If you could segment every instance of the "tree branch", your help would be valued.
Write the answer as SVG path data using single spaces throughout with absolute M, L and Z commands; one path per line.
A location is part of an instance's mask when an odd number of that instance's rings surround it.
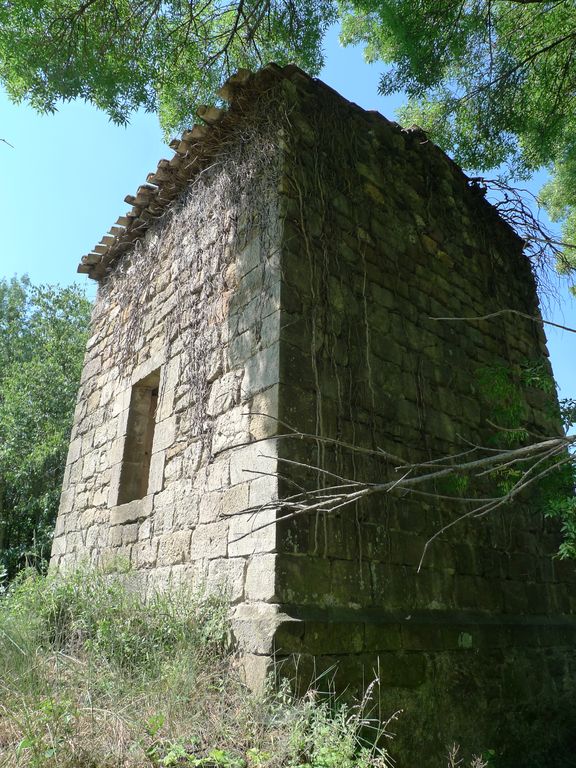
M 569 332 L 576 333 L 576 329 L 560 324 L 527 314 L 518 310 L 510 309 L 503 309 L 495 312 L 480 316 L 452 317 L 438 317 L 430 316 L 428 319 L 438 321 L 482 321 L 491 319 L 506 314 L 513 314 L 524 318 L 541 325 L 548 325 Z

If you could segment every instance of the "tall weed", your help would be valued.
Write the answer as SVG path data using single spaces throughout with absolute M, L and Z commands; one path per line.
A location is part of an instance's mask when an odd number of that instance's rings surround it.
M 335 697 L 321 698 L 310 692 L 304 699 L 294 699 L 286 682 L 256 696 L 245 687 L 238 670 L 238 660 L 228 646 L 227 606 L 224 598 L 184 589 L 155 595 L 147 601 L 99 571 L 81 570 L 63 577 L 42 577 L 30 572 L 21 575 L 0 598 L 0 767 L 5 768 L 168 768 L 175 765 L 196 768 L 387 768 L 391 765 L 384 726 L 367 716 L 370 695 L 356 707 L 343 706 Z

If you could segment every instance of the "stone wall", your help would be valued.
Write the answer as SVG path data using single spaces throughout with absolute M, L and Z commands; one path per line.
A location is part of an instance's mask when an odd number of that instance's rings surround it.
M 462 514 L 466 485 L 440 484 L 419 495 L 379 494 L 329 515 L 315 514 L 274 522 L 284 500 L 297 491 L 340 484 L 340 477 L 376 481 L 397 477 L 396 464 L 384 461 L 380 449 L 409 462 L 426 462 L 469 449 L 470 444 L 505 445 L 512 429 L 547 435 L 559 432 L 557 404 L 527 373 L 550 374 L 544 337 L 539 325 L 509 314 L 484 322 L 442 321 L 433 318 L 479 316 L 505 308 L 538 315 L 534 280 L 518 239 L 459 170 L 420 130 L 406 131 L 375 113 L 365 112 L 294 68 L 268 70 L 266 88 L 244 104 L 234 135 L 192 180 L 184 197 L 115 264 L 100 286 L 75 420 L 53 550 L 53 563 L 63 569 L 86 559 L 123 574 L 144 592 L 184 580 L 226 590 L 233 608 L 233 625 L 250 683 L 262 679 L 274 654 L 288 674 L 296 657 L 299 685 L 306 686 L 326 669 L 336 670 L 336 685 L 355 696 L 377 675 L 384 715 L 404 706 L 394 747 L 408 766 L 438 766 L 448 743 L 457 739 L 468 749 L 513 748 L 512 727 L 528 720 L 518 713 L 535 694 L 541 703 L 530 715 L 535 742 L 547 751 L 560 749 L 561 736 L 545 724 L 545 702 L 563 703 L 574 677 L 574 569 L 554 557 L 560 537 L 534 497 L 482 519 L 460 521 L 435 540 L 418 571 L 426 540 Z M 147 494 L 123 505 L 122 466 L 127 462 L 133 389 L 160 377 Z M 484 486 L 489 494 L 502 478 L 488 477 Z M 140 434 L 152 427 L 144 415 Z
M 52 554 L 52 564 L 62 569 L 88 562 L 122 574 L 143 592 L 185 582 L 225 590 L 231 603 L 259 602 L 268 589 L 261 572 L 267 553 L 275 548 L 274 527 L 242 539 L 244 533 L 270 515 L 236 514 L 276 495 L 275 469 L 275 444 L 265 440 L 277 413 L 280 302 L 279 225 L 277 209 L 278 158 L 270 160 L 271 128 L 263 124 L 255 142 L 250 124 L 243 127 L 167 215 L 149 229 L 140 245 L 125 255 L 99 286 L 78 400 Z M 147 491 L 144 496 L 122 504 L 122 466 L 126 464 L 132 392 L 156 370 L 160 379 Z
M 338 485 L 350 478 L 376 482 L 401 477 L 396 467 L 403 462 L 428 462 L 481 446 L 509 448 L 525 429 L 533 439 L 561 433 L 542 326 L 511 313 L 484 322 L 440 321 L 433 318 L 479 317 L 505 308 L 539 316 L 534 278 L 518 238 L 499 218 L 461 171 L 418 130 L 404 130 L 302 79 L 283 86 L 294 110 L 281 203 L 286 216 L 282 254 L 283 266 L 280 373 L 280 419 L 299 432 L 336 439 L 338 443 L 301 439 L 280 439 L 281 497 L 296 489 Z M 420 565 L 427 540 L 473 507 L 450 499 L 472 495 L 468 485 L 453 478 L 414 495 L 380 494 L 335 513 L 303 516 L 279 526 L 275 598 L 290 618 L 276 634 L 277 659 L 291 652 L 298 654 L 297 672 L 303 688 L 328 669 L 339 687 L 359 696 L 373 678 L 378 677 L 388 713 L 405 706 L 394 747 L 409 765 L 438 765 L 451 740 L 459 739 L 469 751 L 512 747 L 512 723 L 527 722 L 518 712 L 535 696 L 540 702 L 531 716 L 533 741 L 552 739 L 545 710 L 570 692 L 575 673 L 574 565 L 555 558 L 560 538 L 556 524 L 545 518 L 537 492 L 481 518 L 457 522 L 434 541 Z M 476 489 L 492 497 L 507 478 L 505 473 L 488 476 Z M 391 464 L 378 456 L 379 448 L 400 458 Z M 346 443 L 374 451 L 370 456 L 346 448 Z M 301 465 L 316 466 L 335 474 L 311 471 Z M 515 756 L 514 767 L 534 758 Z M 560 750 L 547 744 L 544 755 Z

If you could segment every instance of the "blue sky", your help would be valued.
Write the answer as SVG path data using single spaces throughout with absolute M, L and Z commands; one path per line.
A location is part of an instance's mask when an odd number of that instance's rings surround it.
M 0 186 L 0 208 L 2 219 L 2 241 L 0 253 L 0 277 L 28 274 L 34 283 L 78 283 L 87 286 L 92 296 L 95 288 L 87 278 L 76 274 L 76 267 L 82 255 L 90 251 L 108 229 L 129 207 L 123 202 L 125 194 L 133 194 L 161 157 L 171 157 L 172 153 L 164 143 L 156 116 L 142 113 L 134 115 L 128 128 L 113 126 L 104 114 L 81 102 L 63 104 L 55 115 L 39 116 L 27 105 L 14 105 L 0 92 L 1 136 L 14 146 L 0 143 L 0 159 L 3 182 Z M 337 43 L 337 30 L 331 29 L 326 41 L 326 63 L 320 77 L 347 98 L 367 109 L 376 109 L 391 119 L 402 99 L 379 96 L 377 92 L 380 65 L 366 65 L 358 48 L 343 48 Z M 549 349 L 561 397 L 576 397 L 576 335 L 548 328 Z M 544 297 L 543 312 L 546 319 L 576 327 L 576 300 L 571 297 L 564 282 L 557 280 L 557 297 Z

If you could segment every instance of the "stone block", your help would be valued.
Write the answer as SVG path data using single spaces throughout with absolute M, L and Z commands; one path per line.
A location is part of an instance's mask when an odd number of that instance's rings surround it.
M 67 547 L 67 541 L 65 535 L 61 535 L 54 538 L 51 551 L 52 557 L 57 557 L 65 554 Z
M 54 539 L 64 534 L 66 525 L 67 514 L 59 512 L 56 521 L 54 531 Z
M 60 499 L 59 511 L 59 515 L 66 515 L 72 512 L 74 505 L 75 490 L 73 486 L 63 490 Z
M 255 237 L 238 253 L 237 266 L 237 276 L 241 277 L 249 272 L 260 264 L 262 260 L 259 238 Z
M 171 416 L 156 424 L 154 430 L 153 453 L 164 450 L 172 446 L 175 440 L 176 434 L 176 416 Z
M 107 449 L 106 462 L 108 466 L 113 466 L 121 464 L 123 458 L 124 448 L 124 440 L 121 436 L 120 438 L 115 438 L 110 444 Z
M 406 650 L 410 651 L 421 650 L 443 650 L 446 644 L 445 633 L 445 628 L 442 624 L 426 623 L 418 623 L 417 620 L 405 620 L 402 625 L 401 629 L 402 637 L 402 647 Z
M 165 451 L 160 450 L 152 454 L 150 462 L 148 485 L 147 494 L 153 494 L 161 492 L 164 486 Z
M 127 524 L 122 526 L 122 544 L 126 545 L 135 543 L 138 539 L 139 531 L 139 523 L 133 523 L 131 524 Z
M 94 378 L 100 373 L 102 366 L 102 359 L 100 355 L 96 355 L 95 357 L 87 361 L 84 365 L 81 377 L 81 384 L 84 384 Z
M 269 677 L 273 667 L 273 663 L 270 655 L 262 655 L 243 653 L 238 662 L 241 676 L 247 688 L 257 694 L 265 693 Z
M 235 448 L 230 459 L 230 485 L 253 481 L 259 477 L 277 473 L 277 446 L 274 440 L 270 439 Z
M 82 438 L 77 438 L 72 440 L 69 447 L 67 458 L 67 464 L 71 464 L 81 457 L 82 449 L 82 445 L 83 441 Z
M 121 546 L 122 542 L 122 530 L 124 526 L 120 525 L 110 527 L 108 535 L 108 547 L 117 547 Z
M 126 523 L 135 522 L 149 516 L 152 510 L 153 496 L 149 495 L 141 499 L 135 500 L 122 505 L 113 507 L 110 513 L 110 525 L 121 525 Z
M 258 344 L 259 348 L 267 348 L 278 342 L 280 334 L 280 329 L 281 313 L 279 309 L 275 309 L 263 317 L 261 323 L 256 327 Z M 280 283 L 276 283 L 276 286 L 273 292 L 276 306 L 279 304 L 279 289 Z
M 279 614 L 278 606 L 265 603 L 241 603 L 234 610 L 231 617 L 232 630 L 239 647 L 243 653 L 272 654 L 275 631 L 285 617 Z
M 159 542 L 157 562 L 159 566 L 164 566 L 173 565 L 184 562 L 190 559 L 191 533 L 188 529 L 171 533 L 164 533 L 160 538 Z
M 246 599 L 250 601 L 273 602 L 277 600 L 276 591 L 276 554 L 256 554 L 247 560 L 245 587 L 245 591 Z
M 245 406 L 240 405 L 222 414 L 215 419 L 212 441 L 212 450 L 215 455 L 224 451 L 230 449 L 248 442 L 249 438 L 249 414 Z
M 228 361 L 231 368 L 236 368 L 244 365 L 245 361 L 249 359 L 257 350 L 256 338 L 253 329 L 249 329 L 242 333 L 234 335 L 230 342 L 227 352 Z
M 255 509 L 274 501 L 278 498 L 278 478 L 274 475 L 263 475 L 251 481 L 249 485 L 249 504 L 245 505 Z
M 129 386 L 119 390 L 113 400 L 112 415 L 114 417 L 118 417 L 122 413 L 128 410 L 130 404 L 131 392 L 131 387 Z
M 111 467 L 109 491 L 108 496 L 108 507 L 112 508 L 117 506 L 119 493 L 122 465 L 120 462 Z
M 233 486 L 225 490 L 206 493 L 202 495 L 199 502 L 200 518 L 200 523 L 212 522 L 241 513 L 247 509 L 249 505 L 249 483 L 244 483 Z
M 107 574 L 125 573 L 130 569 L 133 562 L 133 552 L 131 546 L 123 546 L 112 549 L 106 548 L 99 551 L 96 565 Z
M 174 410 L 175 391 L 174 387 L 169 389 L 162 389 L 160 393 L 157 409 L 156 417 L 157 421 L 162 421 L 170 417 Z
M 173 524 L 176 529 L 185 528 L 190 529 L 198 524 L 199 516 L 199 495 L 194 489 L 191 479 L 177 484 L 174 494 L 174 499 L 172 507 L 172 514 Z
M 96 474 L 99 467 L 100 455 L 98 451 L 93 450 L 84 457 L 83 464 L 83 478 L 88 479 L 92 477 Z
M 254 440 L 262 440 L 273 436 L 277 434 L 279 430 L 278 416 L 279 390 L 278 384 L 273 387 L 257 394 L 252 399 L 250 405 L 250 437 Z
M 181 375 L 182 356 L 175 355 L 171 358 L 162 369 L 162 378 L 161 383 L 163 391 L 167 391 L 174 390 L 180 381 Z
M 298 555 L 278 554 L 276 567 L 277 577 L 276 588 L 280 603 L 292 604 L 315 605 L 321 607 L 327 607 L 339 604 L 337 598 L 331 594 L 331 562 L 323 558 L 306 555 Z
M 239 514 L 229 517 L 228 552 L 230 557 L 247 556 L 252 556 L 258 553 L 269 552 L 275 549 L 276 543 L 276 509 Z
M 219 521 L 197 526 L 192 535 L 191 544 L 191 556 L 193 560 L 222 558 L 227 555 L 228 539 L 228 521 Z
M 392 650 L 398 650 L 402 648 L 402 640 L 401 629 L 399 625 L 394 623 L 366 623 L 364 641 L 366 650 L 378 652 Z
M 205 475 L 202 479 L 202 483 L 205 491 L 212 491 L 227 488 L 230 484 L 230 471 L 231 459 L 227 456 L 219 456 L 212 462 L 206 466 Z M 235 449 L 234 454 L 240 449 Z
M 246 399 L 261 391 L 266 390 L 278 383 L 279 379 L 280 353 L 280 344 L 277 342 L 258 352 L 246 361 L 245 370 L 245 375 L 242 384 L 242 400 Z
M 158 539 L 150 539 L 141 541 L 133 546 L 132 555 L 132 562 L 135 568 L 139 569 L 144 568 L 151 568 L 156 567 L 158 551 Z
M 364 649 L 364 623 L 329 621 L 331 622 L 307 621 L 305 625 L 304 646 L 307 653 L 322 655 L 331 654 L 348 654 L 361 653 Z
M 215 522 L 218 520 L 220 512 L 220 502 L 224 492 L 219 490 L 201 494 L 199 501 L 199 523 L 202 524 Z
M 134 385 L 141 381 L 158 369 L 161 369 L 166 361 L 166 349 L 163 342 L 158 342 L 150 348 L 150 352 L 146 355 L 146 359 L 133 369 L 130 382 Z
M 206 411 L 208 415 L 217 416 L 231 410 L 238 404 L 240 393 L 240 385 L 243 373 L 242 371 L 232 371 L 213 381 L 208 399 Z
M 214 592 L 222 595 L 232 604 L 238 603 L 244 596 L 244 584 L 247 561 L 242 558 L 223 558 L 209 561 L 208 570 L 207 587 L 210 592 Z
M 87 551 L 92 551 L 96 548 L 104 547 L 106 543 L 106 535 L 101 525 L 94 524 L 87 529 L 83 530 L 81 536 L 81 546 L 78 548 Z
M 353 608 L 358 608 L 371 603 L 371 576 L 369 564 L 357 561 L 335 560 L 332 562 L 330 588 L 330 596 L 335 605 L 341 605 Z
M 375 606 L 388 610 L 403 609 L 406 605 L 413 606 L 416 598 L 416 582 L 423 574 L 415 575 L 414 570 L 405 566 L 390 564 L 371 563 L 370 567 L 372 580 L 372 601 Z
M 202 459 L 203 447 L 201 440 L 195 440 L 190 444 L 184 446 L 181 453 L 182 459 L 183 471 L 187 477 L 191 477 L 199 470 Z M 168 456 L 171 454 L 168 451 Z

